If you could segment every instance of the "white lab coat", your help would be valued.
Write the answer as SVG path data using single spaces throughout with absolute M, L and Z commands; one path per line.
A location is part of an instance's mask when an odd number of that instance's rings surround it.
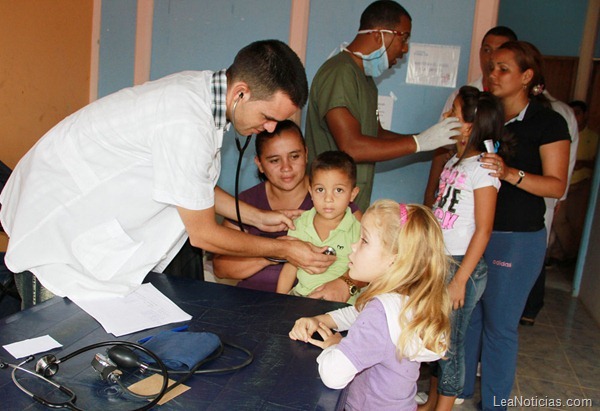
M 220 153 L 223 131 L 215 126 L 211 105 L 210 83 L 212 72 L 183 72 L 135 87 L 125 89 L 92 103 L 68 117 L 47 133 L 19 162 L 0 197 L 2 205 L 0 220 L 10 238 L 5 262 L 12 272 L 32 271 L 43 285 L 56 295 L 83 298 L 112 295 L 125 295 L 134 290 L 151 269 L 161 271 L 175 255 L 188 237 L 175 206 L 198 210 L 214 206 L 214 188 L 220 172 Z

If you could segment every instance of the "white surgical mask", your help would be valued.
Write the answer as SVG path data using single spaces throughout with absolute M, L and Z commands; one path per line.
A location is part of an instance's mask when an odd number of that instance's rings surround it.
M 366 75 L 375 78 L 383 74 L 389 67 L 389 62 L 387 54 L 387 48 L 385 44 L 384 32 L 387 32 L 395 34 L 395 32 L 390 30 L 362 30 L 357 32 L 360 34 L 367 34 L 375 31 L 379 31 L 382 39 L 382 44 L 380 48 L 367 55 L 365 55 L 359 52 L 353 52 L 344 47 L 343 50 L 347 51 L 359 57 L 363 60 L 363 67 Z

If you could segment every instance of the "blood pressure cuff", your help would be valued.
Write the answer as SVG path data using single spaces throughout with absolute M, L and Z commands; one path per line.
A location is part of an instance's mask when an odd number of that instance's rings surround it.
M 188 370 L 192 368 L 201 361 L 206 358 L 221 346 L 221 341 L 217 335 L 209 332 L 179 332 L 168 330 L 160 333 L 152 337 L 142 345 L 158 356 L 169 369 L 176 370 Z M 155 364 L 154 360 L 142 352 L 138 352 L 139 356 L 142 361 L 148 364 Z

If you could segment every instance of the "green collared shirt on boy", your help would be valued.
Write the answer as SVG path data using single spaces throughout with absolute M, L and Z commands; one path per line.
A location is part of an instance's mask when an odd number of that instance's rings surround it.
M 297 274 L 298 282 L 293 290 L 304 296 L 309 295 L 314 289 L 343 275 L 348 269 L 348 257 L 351 252 L 351 245 L 360 239 L 360 223 L 352 213 L 349 207 L 348 207 L 342 220 L 336 228 L 330 232 L 329 236 L 325 241 L 321 240 L 317 233 L 313 223 L 316 212 L 314 206 L 311 210 L 304 212 L 294 223 L 297 229 L 293 230 L 289 230 L 288 235 L 313 244 L 318 247 L 329 246 L 335 249 L 336 253 L 336 260 L 323 274 L 310 274 L 298 267 Z M 355 296 L 347 302 L 352 303 L 356 300 Z

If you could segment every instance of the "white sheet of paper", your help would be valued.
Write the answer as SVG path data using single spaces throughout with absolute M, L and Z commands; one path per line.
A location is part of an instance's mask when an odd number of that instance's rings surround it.
M 452 88 L 456 87 L 456 83 L 460 53 L 460 46 L 442 45 L 411 43 L 407 71 L 406 83 L 446 87 Z
M 7 351 L 17 359 L 48 351 L 55 348 L 62 347 L 62 345 L 49 335 L 48 335 L 38 337 L 17 342 L 9 344 L 3 346 Z
M 99 322 L 107 333 L 111 333 L 117 337 L 139 331 L 171 323 L 187 321 L 193 318 L 181 309 L 151 284 L 143 284 L 127 296 L 120 298 L 94 299 L 73 299 L 76 304 Z
M 381 126 L 386 130 L 391 130 L 392 117 L 394 102 L 397 98 L 391 92 L 389 96 L 381 95 L 378 96 L 378 115 Z

